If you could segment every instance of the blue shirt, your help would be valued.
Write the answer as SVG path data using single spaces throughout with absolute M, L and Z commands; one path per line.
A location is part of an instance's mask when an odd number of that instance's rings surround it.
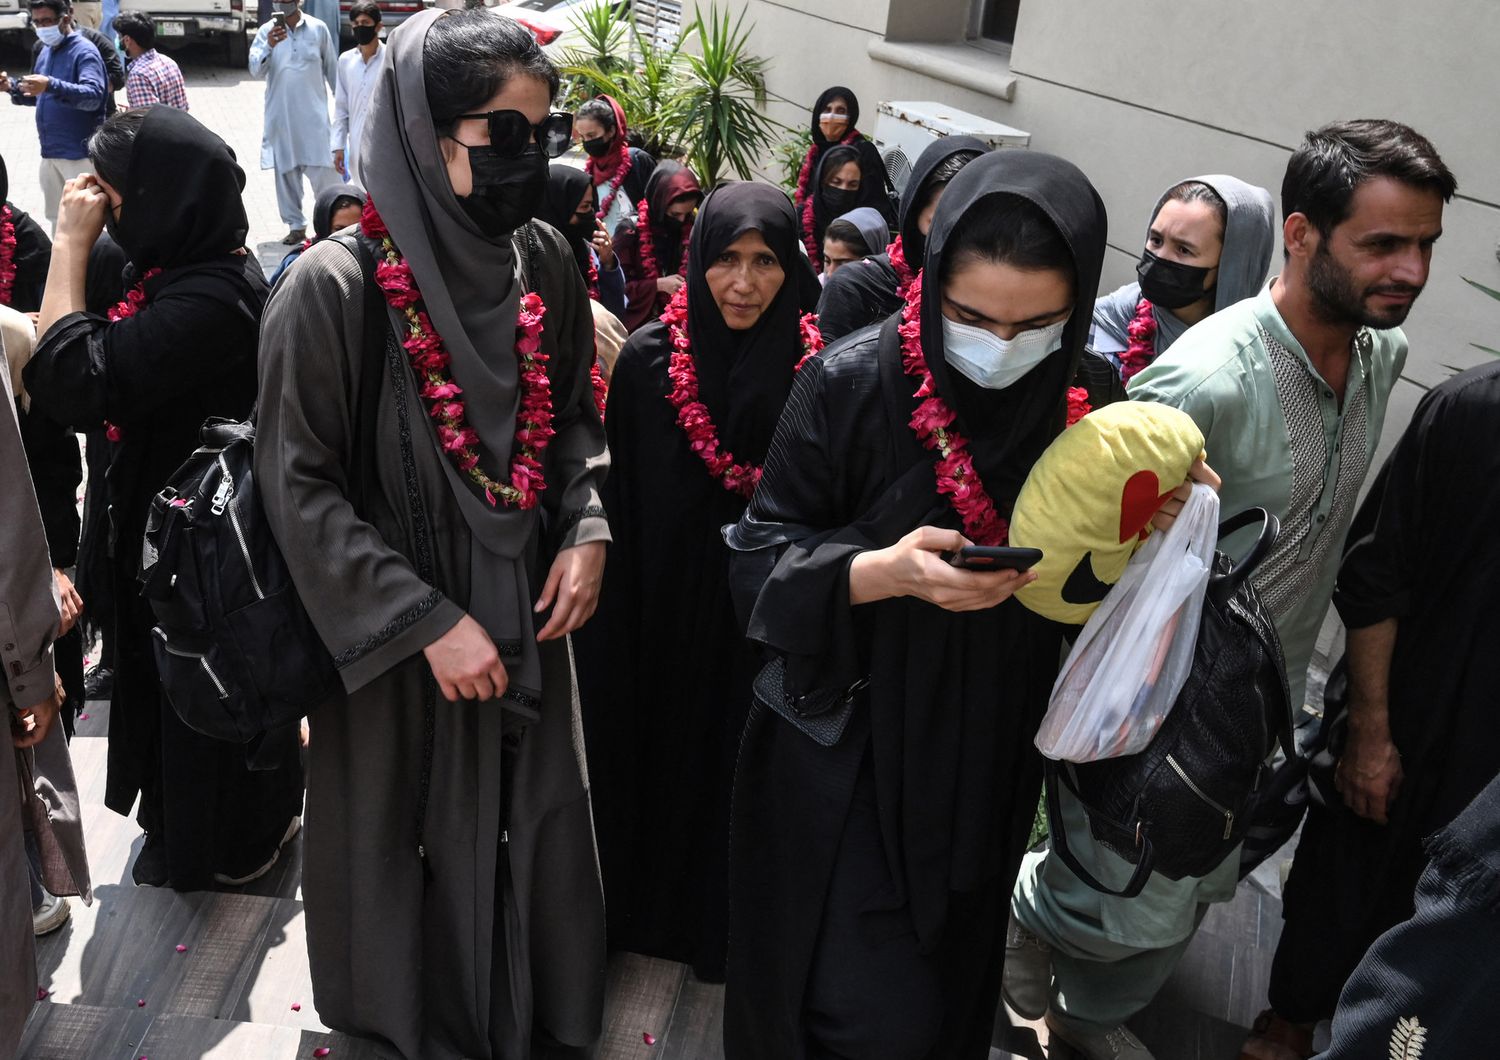
M 86 142 L 105 119 L 107 84 L 104 63 L 97 48 L 76 31 L 69 33 L 57 46 L 40 48 L 33 73 L 51 78 L 48 89 L 38 97 L 28 97 L 21 93 L 14 77 L 10 96 L 13 103 L 35 107 L 42 158 L 82 159 L 87 157 Z

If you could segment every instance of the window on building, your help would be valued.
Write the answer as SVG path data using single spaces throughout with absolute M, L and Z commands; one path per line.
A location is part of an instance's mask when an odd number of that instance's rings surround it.
M 973 0 L 969 32 L 970 39 L 1008 44 L 1014 41 L 1020 0 Z

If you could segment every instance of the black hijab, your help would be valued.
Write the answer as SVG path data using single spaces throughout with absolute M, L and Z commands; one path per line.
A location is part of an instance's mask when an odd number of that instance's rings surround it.
M 249 224 L 241 196 L 246 178 L 226 142 L 185 111 L 157 105 L 149 108 L 132 144 L 124 183 L 118 188 L 124 202 L 112 233 L 138 270 L 153 268 L 171 269 L 221 258 L 243 248 Z
M 814 237 L 821 251 L 821 242 L 827 227 L 834 219 L 862 205 L 872 205 L 865 201 L 867 197 L 867 176 L 863 171 L 861 152 L 851 145 L 835 145 L 823 151 L 814 173 L 813 193 L 814 209 Z M 830 201 L 829 189 L 824 186 L 825 177 L 850 162 L 861 164 L 861 186 L 858 192 L 846 202 L 836 204 Z
M 313 234 L 317 240 L 325 239 L 333 234 L 333 220 L 337 205 L 342 200 L 347 199 L 363 207 L 367 197 L 359 185 L 352 183 L 338 183 L 325 188 L 316 195 L 312 215 Z
M 803 352 L 799 330 L 800 316 L 815 309 L 819 291 L 816 277 L 799 249 L 796 217 L 790 200 L 782 190 L 762 183 L 732 182 L 717 186 L 703 201 L 692 231 L 687 275 L 688 332 L 697 369 L 701 399 L 710 411 L 724 444 L 740 462 L 762 464 Z M 773 302 L 753 327 L 740 332 L 726 325 L 706 280 L 705 269 L 732 243 L 751 230 L 758 231 L 785 271 L 785 279 Z
M 592 190 L 593 184 L 585 170 L 566 164 L 554 163 L 549 166 L 548 185 L 537 219 L 550 225 L 565 236 L 584 277 L 588 277 L 591 260 L 591 237 L 595 227 L 592 214 L 582 223 L 577 223 L 577 208 L 586 193 Z
M 899 207 L 899 230 L 906 259 L 914 269 L 922 262 L 925 249 L 925 237 L 918 228 L 917 219 L 927 195 L 934 172 L 951 158 L 962 153 L 984 154 L 989 148 L 977 138 L 968 136 L 948 136 L 932 142 L 921 153 L 913 165 L 911 174 L 902 192 Z
M 858 99 L 848 88 L 841 86 L 833 86 L 823 91 L 817 99 L 812 110 L 811 119 L 811 134 L 814 147 L 820 149 L 825 148 L 834 142 L 827 139 L 822 132 L 819 117 L 834 99 L 841 98 L 846 101 L 848 108 L 848 126 L 845 132 L 845 137 L 856 131 L 860 112 Z

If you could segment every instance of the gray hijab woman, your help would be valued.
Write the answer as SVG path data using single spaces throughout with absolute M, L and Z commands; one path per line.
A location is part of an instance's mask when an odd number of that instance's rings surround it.
M 263 325 L 257 468 L 268 516 L 307 607 L 342 676 L 346 694 L 312 716 L 304 886 L 311 972 L 319 1017 L 332 1028 L 382 1039 L 410 1059 L 588 1056 L 600 1029 L 604 975 L 603 911 L 567 635 L 593 614 L 608 533 L 598 495 L 608 463 L 592 392 L 593 328 L 587 292 L 567 243 L 550 228 L 527 222 L 545 189 L 547 156 L 567 147 L 571 119 L 550 113 L 558 75 L 524 28 L 480 9 L 423 12 L 392 33 L 361 148 L 370 206 L 362 223 L 364 248 L 409 266 L 427 333 L 440 336 L 454 391 L 434 391 L 432 364 L 419 368 L 405 313 L 384 305 L 378 335 L 366 335 L 366 292 L 357 258 L 336 239 L 314 245 L 278 288 Z M 535 507 L 510 503 L 516 446 L 536 453 L 535 410 L 537 383 L 522 376 L 519 308 L 529 292 L 543 299 L 541 342 L 555 434 L 539 455 L 544 484 Z M 454 454 L 450 408 L 461 401 L 465 438 Z M 493 504 L 474 480 L 478 471 L 497 487 Z
M 1137 268 L 1138 280 L 1096 300 L 1089 346 L 1112 364 L 1125 381 L 1171 346 L 1193 323 L 1259 292 L 1268 274 L 1274 242 L 1274 204 L 1268 191 L 1228 175 L 1201 175 L 1175 184 L 1158 200 L 1149 223 L 1144 251 Z M 1147 320 L 1143 301 L 1151 303 L 1142 346 L 1149 342 L 1151 350 L 1139 357 L 1126 357 L 1131 345 L 1130 325 L 1140 316 Z

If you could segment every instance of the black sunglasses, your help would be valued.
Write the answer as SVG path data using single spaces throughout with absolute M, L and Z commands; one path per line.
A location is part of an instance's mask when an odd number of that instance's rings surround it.
M 551 113 L 540 123 L 533 125 L 524 114 L 515 110 L 497 110 L 484 113 L 459 115 L 453 121 L 474 120 L 486 120 L 490 134 L 490 146 L 504 157 L 518 157 L 531 144 L 533 137 L 547 158 L 558 158 L 569 149 L 572 137 L 573 114 L 561 112 Z

